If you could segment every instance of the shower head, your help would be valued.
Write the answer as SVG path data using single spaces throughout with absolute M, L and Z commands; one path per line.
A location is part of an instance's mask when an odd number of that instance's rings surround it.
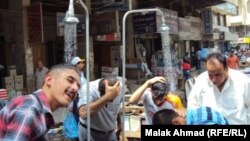
M 64 19 L 65 24 L 66 23 L 70 23 L 75 24 L 79 23 L 79 21 L 74 15 L 74 9 L 73 4 L 74 6 L 73 0 L 70 0 L 69 6 L 67 11 L 66 14 L 65 18 Z
M 164 23 L 162 23 L 159 29 L 161 32 L 168 31 L 169 29 L 169 27 Z
M 79 22 L 78 18 L 69 16 L 66 16 L 64 20 L 65 23 L 69 23 L 74 24 L 80 23 Z

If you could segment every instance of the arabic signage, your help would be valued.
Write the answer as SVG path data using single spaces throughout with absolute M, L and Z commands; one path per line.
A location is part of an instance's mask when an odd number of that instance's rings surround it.
M 158 32 L 159 34 L 159 29 L 162 23 L 162 15 L 161 15 L 157 12 L 149 12 L 146 14 L 140 14 L 142 13 L 137 14 L 133 14 L 133 24 L 134 34 L 155 33 Z M 178 15 L 176 11 L 169 10 L 167 9 L 159 8 L 163 13 L 164 15 L 165 23 L 169 28 L 169 33 L 172 34 L 178 34 Z
M 203 27 L 204 35 L 212 35 L 213 33 L 213 28 L 212 17 L 212 13 L 211 9 L 206 9 L 202 11 L 202 19 Z
M 157 29 L 156 22 L 156 16 L 155 12 L 150 12 L 146 14 L 144 14 L 142 15 L 141 13 L 137 14 L 138 13 L 134 14 L 133 15 L 133 28 L 134 34 L 140 34 L 149 33 L 153 33 L 157 32 L 156 27 Z

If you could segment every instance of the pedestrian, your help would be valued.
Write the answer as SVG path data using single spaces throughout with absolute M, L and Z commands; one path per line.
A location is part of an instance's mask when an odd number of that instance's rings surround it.
M 44 78 L 47 72 L 48 72 L 48 68 L 44 66 L 43 62 L 40 60 L 38 60 L 37 63 L 37 68 L 35 70 L 35 89 L 41 89 L 43 85 Z
M 236 56 L 233 49 L 230 51 L 230 54 L 228 58 L 227 59 L 227 63 L 229 68 L 234 69 L 238 69 L 238 65 L 239 61 L 238 57 Z
M 226 58 L 220 52 L 215 52 L 208 55 L 206 63 L 206 68 L 208 70 L 204 72 L 198 76 L 194 85 L 189 95 L 188 100 L 188 108 L 198 108 L 203 106 L 210 107 L 219 112 L 228 120 L 229 124 L 250 124 L 250 79 L 243 73 L 238 70 L 231 69 L 227 66 L 227 62 Z
M 182 68 L 183 74 L 185 81 L 189 79 L 191 77 L 190 73 L 191 69 L 191 66 L 188 60 L 187 59 L 183 59 Z
M 0 115 L 0 140 L 9 141 L 45 141 L 49 139 L 46 136 L 46 132 L 54 125 L 53 112 L 59 108 L 68 106 L 72 102 L 76 96 L 80 86 L 80 79 L 76 69 L 70 65 L 66 64 L 60 64 L 52 67 L 46 75 L 44 81 L 42 88 L 36 91 L 31 94 L 17 97 L 12 100 L 1 110 Z
M 77 56 L 73 58 L 71 62 L 72 65 L 76 67 L 76 68 L 79 72 L 80 75 L 81 85 L 85 84 L 87 80 L 86 79 L 84 75 L 85 63 L 85 59 L 81 59 L 81 58 Z
M 79 113 L 78 109 L 77 104 L 79 100 L 79 97 L 78 97 L 82 91 L 80 91 L 79 89 L 78 94 L 74 101 L 70 104 L 68 108 L 69 110 L 64 120 L 63 125 L 63 126 L 65 137 L 71 141 L 78 141 L 79 139 L 78 125 L 79 121 Z M 76 56 L 71 61 L 71 65 L 73 65 L 77 70 L 80 75 L 80 80 L 81 88 L 87 81 L 84 75 L 85 63 L 85 59 L 81 59 L 80 57 Z
M 161 110 L 154 114 L 153 119 L 153 125 L 228 125 L 228 121 L 218 112 L 209 107 L 199 107 L 201 108 L 193 109 L 188 109 L 186 112 L 186 117 L 181 116 L 175 111 L 171 109 L 165 109 Z
M 162 109 L 183 109 L 184 107 L 179 97 L 169 92 L 170 91 L 169 84 L 167 83 L 165 78 L 160 76 L 156 76 L 148 80 L 134 92 L 131 96 L 129 100 L 129 103 L 134 104 L 138 103 L 140 100 L 143 101 L 145 110 L 146 118 L 146 124 L 152 124 L 152 120 L 154 113 Z
M 190 57 L 189 52 L 186 52 L 183 58 L 183 61 L 185 59 L 189 61 L 190 61 Z
M 201 63 L 202 59 L 201 61 L 202 58 L 201 57 L 202 51 L 200 47 L 199 47 L 195 54 L 197 62 L 196 65 L 196 70 L 200 70 L 201 69 L 201 65 L 202 61 Z
M 90 134 L 91 141 L 116 141 L 117 139 L 116 132 L 117 126 L 117 122 L 116 122 L 120 108 L 120 105 L 122 101 L 122 96 L 120 93 L 120 89 L 121 85 L 117 78 L 115 77 L 107 77 L 99 79 L 89 82 L 89 86 L 90 114 L 91 118 L 90 123 L 91 136 Z M 80 120 L 78 128 L 79 128 L 79 140 L 82 141 L 86 141 L 87 139 L 87 94 L 86 85 L 85 85 L 81 87 L 81 89 L 82 93 L 80 93 L 79 98 L 78 105 L 80 117 Z

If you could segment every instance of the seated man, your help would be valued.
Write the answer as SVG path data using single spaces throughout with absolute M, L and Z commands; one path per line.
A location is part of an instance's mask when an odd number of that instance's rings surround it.
M 170 109 L 166 109 L 159 111 L 153 115 L 153 124 L 156 125 L 228 125 L 228 122 L 221 114 L 214 110 L 209 107 L 201 107 L 197 109 L 188 109 L 187 111 L 186 118 L 183 117 L 178 115 L 179 114 L 175 111 Z

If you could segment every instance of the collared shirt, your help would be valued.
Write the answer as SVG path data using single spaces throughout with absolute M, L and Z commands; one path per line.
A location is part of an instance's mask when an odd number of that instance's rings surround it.
M 189 95 L 188 100 L 188 108 L 198 108 L 204 106 L 210 107 L 222 114 L 227 120 L 228 120 L 229 124 L 250 124 L 250 80 L 246 75 L 241 72 L 237 70 L 229 69 L 228 74 L 228 78 L 222 90 L 220 92 L 219 90 L 210 80 L 207 71 L 203 72 L 200 76 L 198 76 L 194 85 Z
M 188 125 L 228 125 L 228 121 L 218 112 L 209 107 L 201 107 L 197 109 L 189 109 L 187 110 L 186 123 Z
M 11 101 L 1 110 L 0 115 L 0 140 L 9 141 L 39 141 L 41 140 L 46 141 L 46 135 L 45 135 L 49 128 L 49 126 L 53 125 L 54 123 L 51 110 L 46 96 L 45 95 L 42 91 L 43 90 L 39 90 L 35 92 L 34 93 L 39 98 L 39 102 L 36 97 L 36 96 L 30 95 L 22 96 L 15 98 Z

